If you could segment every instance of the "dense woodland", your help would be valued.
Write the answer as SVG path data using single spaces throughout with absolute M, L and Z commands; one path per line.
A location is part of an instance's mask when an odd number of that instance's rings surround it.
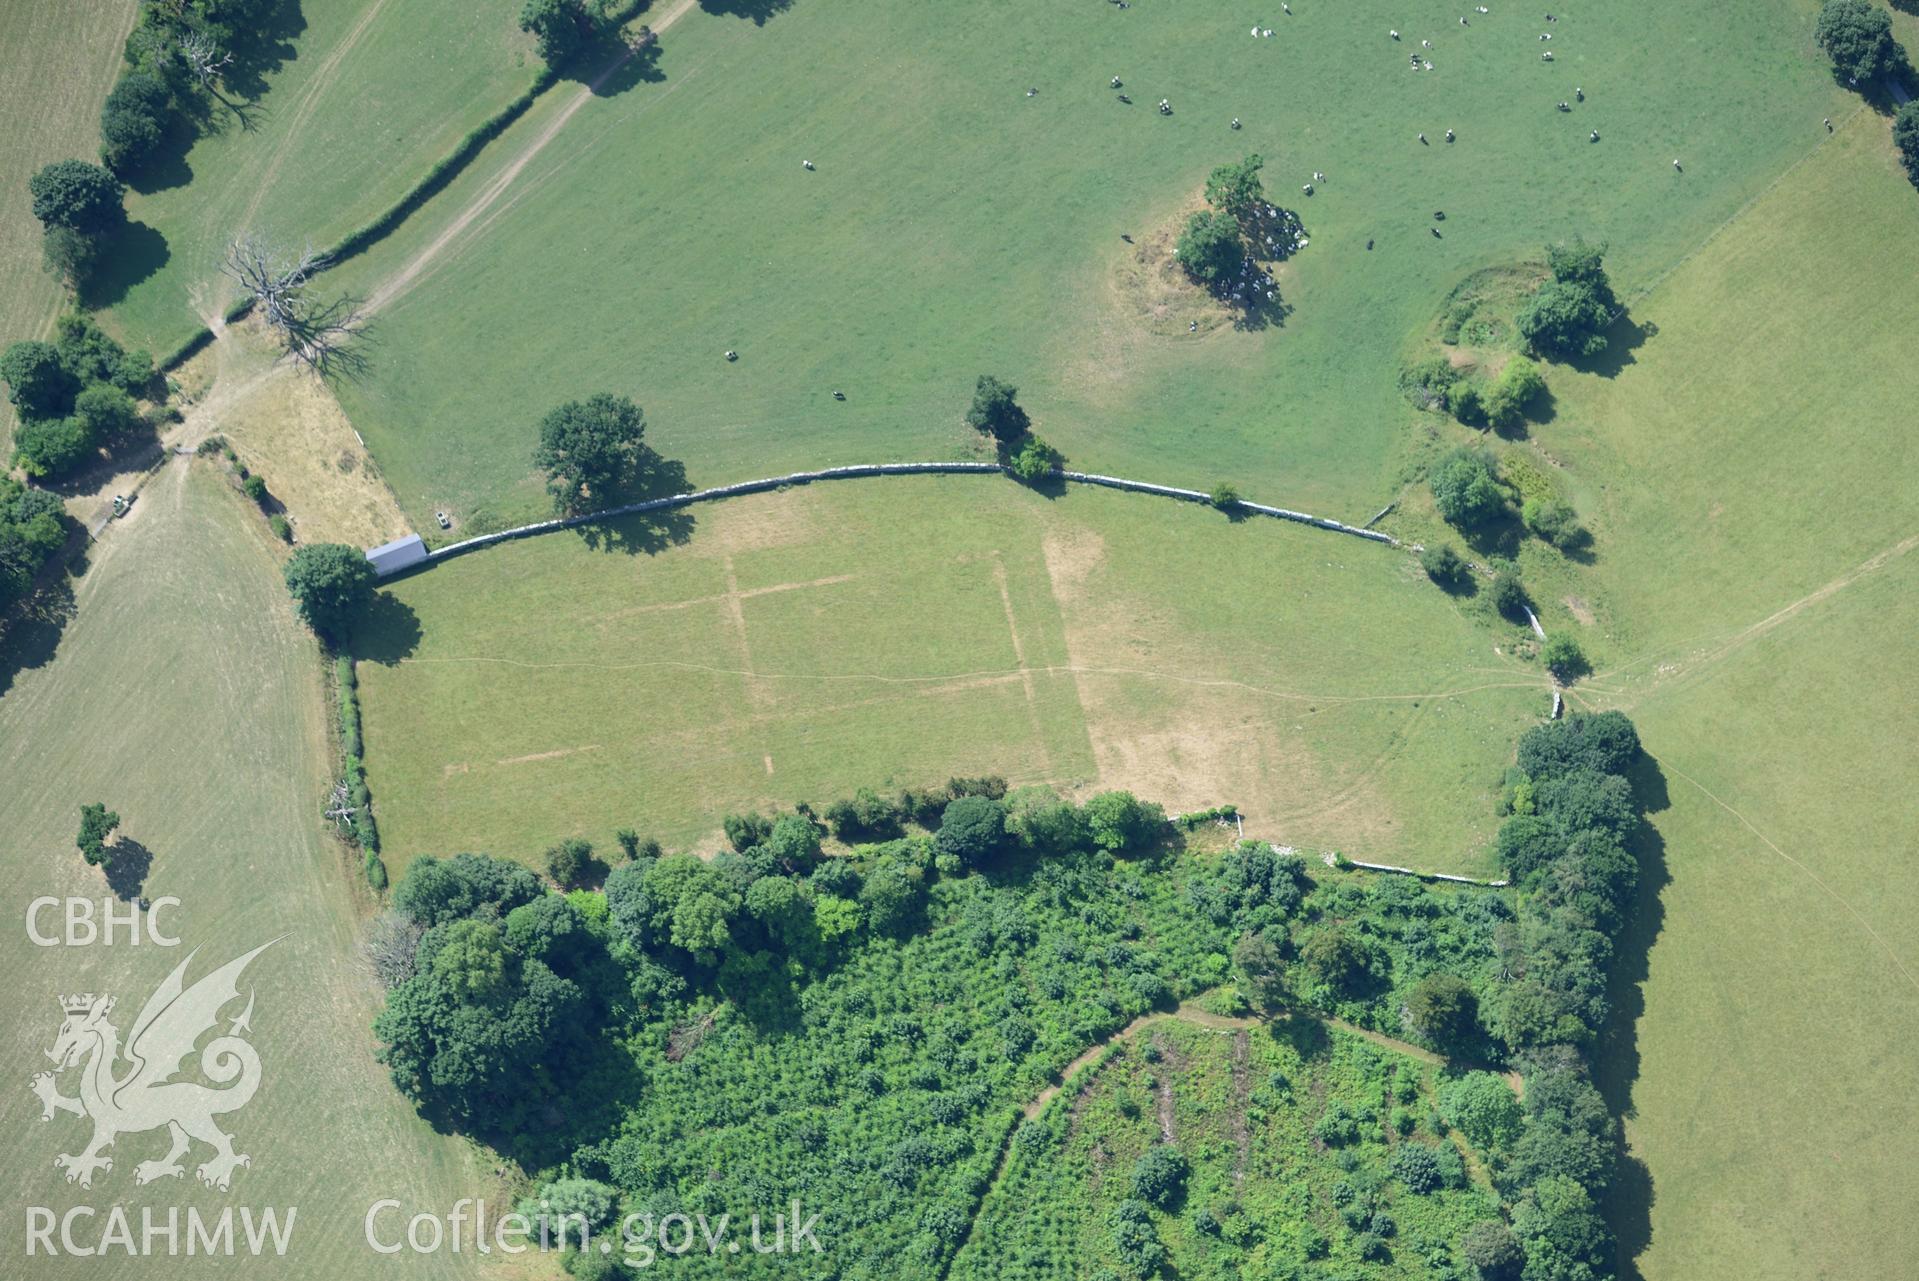
M 1543 724 L 1521 739 L 1497 846 L 1516 889 L 1457 887 L 1321 867 L 1258 840 L 1210 844 L 1124 792 L 1073 805 L 1046 791 L 977 778 L 891 799 L 866 790 L 823 811 L 728 818 L 732 849 L 712 858 L 665 854 L 630 832 L 611 871 L 578 841 L 548 853 L 560 890 L 522 865 L 472 854 L 415 861 L 395 891 L 373 951 L 390 993 L 375 1026 L 396 1083 L 433 1118 L 486 1140 L 522 1164 L 550 1206 L 580 1207 L 603 1228 L 625 1214 L 770 1214 L 796 1197 L 822 1220 L 821 1276 L 936 1275 L 965 1243 L 1009 1141 L 1032 1163 L 1066 1135 L 1019 1113 L 1076 1056 L 1143 1014 L 1201 996 L 1215 1013 L 1270 1016 L 1281 1029 L 1319 1012 L 1433 1048 L 1454 1065 L 1428 1081 L 1373 1048 L 1335 1064 L 1323 1035 L 1268 1034 L 1300 1074 L 1334 1073 L 1346 1087 L 1295 1091 L 1267 1073 L 1257 1112 L 1311 1137 L 1288 1158 L 1323 1162 L 1325 1205 L 1277 1199 L 1218 1240 L 1275 1276 L 1468 1275 L 1571 1281 L 1610 1274 L 1612 1244 L 1595 1208 L 1616 1158 L 1616 1125 L 1588 1080 L 1584 1055 L 1604 1024 L 1611 944 L 1633 899 L 1636 735 L 1625 717 L 1612 713 Z M 1164 1258 L 1142 1243 L 1215 1206 L 1148 1201 L 1103 1258 L 1039 1247 L 980 1276 L 1154 1276 Z M 1395 1249 L 1372 1219 L 1344 1207 L 1385 1205 L 1388 1181 L 1458 1192 L 1445 1214 L 1421 1215 L 1420 1250 Z M 718 1272 L 751 1264 L 699 1256 L 681 1263 Z M 1521 1101 L 1488 1066 L 1525 1074 Z M 1346 1101 L 1393 1089 L 1397 1107 Z M 603 1260 L 574 1253 L 576 1273 L 597 1274 Z M 1469 1193 L 1464 1158 L 1480 1173 Z

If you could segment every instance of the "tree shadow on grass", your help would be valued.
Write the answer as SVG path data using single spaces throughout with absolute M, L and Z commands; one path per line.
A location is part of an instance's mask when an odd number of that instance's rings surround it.
M 228 94 L 220 96 L 222 103 L 231 109 L 231 98 L 243 99 L 250 107 L 268 92 L 268 80 L 299 55 L 294 40 L 305 31 L 307 24 L 299 0 L 279 0 L 261 22 L 248 28 L 237 37 L 230 51 L 235 60 L 222 71 L 221 82 Z
M 1617 939 L 1609 980 L 1610 1015 L 1592 1057 L 1592 1080 L 1615 1117 L 1627 1118 L 1633 1115 L 1631 1095 L 1641 1067 L 1636 1027 L 1645 1010 L 1644 988 L 1649 972 L 1649 955 L 1663 928 L 1662 892 L 1670 882 L 1663 839 L 1651 824 L 1642 822 L 1631 846 L 1640 868 L 1632 915 Z M 1650 1170 L 1639 1159 L 1622 1153 L 1615 1176 L 1605 1195 L 1602 1209 L 1617 1241 L 1619 1276 L 1634 1279 L 1640 1275 L 1635 1262 L 1650 1244 L 1654 1186 Z M 1670 805 L 1664 774 L 1651 756 L 1642 754 L 1628 774 L 1638 805 L 1647 815 L 1664 811 Z
M 140 898 L 153 863 L 153 856 L 150 850 L 138 841 L 121 836 L 111 846 L 112 857 L 105 870 L 107 884 L 121 901 L 134 901 Z
M 1289 1012 L 1282 1012 L 1270 1020 L 1265 1026 L 1266 1033 L 1274 1040 L 1290 1046 L 1302 1060 L 1309 1063 L 1326 1059 L 1331 1054 L 1332 1040 L 1330 1029 L 1321 1020 L 1308 1014 Z
M 388 592 L 378 592 L 353 629 L 350 651 L 357 660 L 373 662 L 385 666 L 395 665 L 415 652 L 423 636 L 423 629 L 417 614 L 411 607 Z
M 699 0 L 699 6 L 704 12 L 717 16 L 730 16 L 748 20 L 759 26 L 763 26 L 774 16 L 791 8 L 794 0 Z
M 1609 379 L 1616 377 L 1623 369 L 1636 363 L 1635 351 L 1659 332 L 1656 324 L 1649 322 L 1641 324 L 1623 312 L 1606 332 L 1607 348 L 1592 356 L 1578 358 L 1565 362 L 1575 369 Z
M 0 620 L 0 696 L 7 694 L 19 672 L 44 667 L 54 657 L 66 626 L 75 614 L 75 601 L 70 583 L 62 576 L 44 586 L 10 616 Z
M 610 98 L 625 92 L 642 83 L 662 83 L 666 77 L 659 65 L 660 39 L 650 33 L 632 37 L 616 29 L 605 33 L 584 47 L 569 62 L 560 77 L 583 84 L 595 97 Z
M 577 526 L 577 531 L 584 544 L 593 550 L 653 555 L 690 541 L 696 521 L 689 508 L 680 507 L 622 516 Z M 650 449 L 643 449 L 630 475 L 611 496 L 613 507 L 691 492 L 691 487 L 683 462 L 664 458 Z
M 133 287 L 158 272 L 170 259 L 169 243 L 159 231 L 142 222 L 130 222 L 115 236 L 109 249 L 95 266 L 80 291 L 79 300 L 83 309 L 96 310 L 112 306 L 122 301 Z

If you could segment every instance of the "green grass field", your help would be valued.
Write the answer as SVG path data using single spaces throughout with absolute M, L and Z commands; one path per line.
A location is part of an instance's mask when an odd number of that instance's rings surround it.
M 527 460 L 535 420 L 557 401 L 602 389 L 631 393 L 651 414 L 654 441 L 702 483 L 856 460 L 954 455 L 970 443 L 958 419 L 975 374 L 992 370 L 1020 385 L 1041 431 L 1085 467 L 1208 485 L 1223 475 L 1305 507 L 1361 520 L 1394 485 L 1393 451 L 1405 413 L 1392 388 L 1402 338 L 1461 276 L 1575 232 L 1612 241 L 1615 278 L 1628 291 L 1661 273 L 1824 134 L 1818 121 L 1851 108 L 1813 56 L 1810 3 L 1746 3 L 1732 16 L 1642 3 L 1563 15 L 1551 65 L 1540 62 L 1539 17 L 1497 11 L 1460 29 L 1450 13 L 1423 21 L 1380 1 L 1300 8 L 1269 41 L 1248 38 L 1247 15 L 1221 5 L 1029 6 L 981 1 L 944 7 L 800 4 L 760 25 L 694 11 L 668 29 L 648 79 L 582 106 L 489 204 L 487 186 L 555 125 L 566 95 L 555 95 L 509 131 L 433 209 L 342 273 L 339 283 L 376 297 L 444 237 L 445 245 L 383 309 L 370 374 L 341 395 L 420 528 L 434 509 L 510 523 L 542 506 Z M 1156 336 L 1114 286 L 1133 246 L 1179 214 L 1213 165 L 1255 149 L 1267 157 L 1267 191 L 1302 210 L 1313 243 L 1281 273 L 1290 315 L 1278 331 Z M 1432 36 L 1434 72 L 1407 71 L 1407 49 Z M 1122 75 L 1136 103 L 1119 105 L 1106 83 Z M 1329 176 L 1310 200 L 1298 190 L 1315 169 Z M 1553 110 L 1578 87 L 1587 97 L 1569 116 Z M 1428 235 L 1435 207 L 1446 212 L 1443 241 Z M 1177 113 L 1162 119 L 1150 105 L 1165 94 Z
M 846 482 L 696 508 L 689 543 L 649 557 L 588 548 L 568 534 L 494 548 L 396 584 L 378 625 L 357 639 L 368 766 L 389 860 L 471 849 L 535 861 L 544 847 L 575 832 L 602 844 L 627 825 L 674 843 L 713 844 L 724 813 L 753 805 L 824 804 L 861 786 L 923 786 L 955 774 L 1002 773 L 1015 783 L 1046 780 L 1076 794 L 1122 785 L 1180 810 L 1237 802 L 1252 834 L 1443 870 L 1486 871 L 1493 802 L 1517 732 L 1549 704 L 1538 668 L 1495 655 L 1479 629 L 1393 549 L 1268 521 L 1235 524 L 1202 508 L 1098 490 L 1050 500 L 993 477 Z
M 7 1167 L 8 1275 L 148 1277 L 206 1275 L 205 1259 L 109 1257 L 24 1261 L 26 1207 L 126 1206 L 138 1233 L 138 1208 L 298 1207 L 288 1256 L 228 1265 L 261 1276 L 335 1277 L 362 1274 L 368 1259 L 360 1219 L 374 1200 L 391 1195 L 412 1206 L 445 1207 L 489 1183 L 472 1152 L 419 1121 L 372 1058 L 368 1026 L 379 990 L 356 950 L 364 903 L 350 858 L 322 833 L 318 810 L 330 768 L 315 646 L 291 617 L 265 533 L 210 471 L 178 460 L 147 487 L 131 519 L 111 530 L 76 589 L 78 611 L 53 655 L 21 669 L 0 701 L 0 823 L 7 832 L 6 872 L 14 890 L 3 954 L 8 967 L 6 1077 L 0 1110 Z M 135 1187 L 134 1164 L 164 1154 L 165 1133 L 126 1134 L 113 1148 L 114 1166 L 85 1191 L 64 1182 L 52 1159 L 85 1143 L 85 1123 L 64 1113 L 45 1125 L 27 1084 L 61 1025 L 59 996 L 90 991 L 116 995 L 114 1020 L 124 1034 L 150 992 L 189 949 L 200 948 L 191 977 L 281 935 L 246 975 L 258 996 L 252 1024 L 264 1071 L 258 1095 L 223 1123 L 253 1160 L 225 1194 L 202 1187 L 192 1176 Z M 39 895 L 101 897 L 107 888 L 72 845 L 81 801 L 100 799 L 122 815 L 122 833 L 152 851 L 149 896 L 178 895 L 182 905 L 161 919 L 183 946 L 35 947 L 24 929 L 26 903 Z M 395 1273 L 452 1277 L 471 1274 L 451 1255 L 395 1262 Z M 57 910 L 40 923 L 58 934 Z
M 0 345 L 21 339 L 42 337 L 50 328 L 63 292 L 57 280 L 42 269 L 42 228 L 32 215 L 27 179 L 44 164 L 72 157 L 92 159 L 97 149 L 99 107 L 120 67 L 120 50 L 137 8 L 133 0 L 76 6 L 57 0 L 19 0 L 0 9 L 0 115 L 10 126 L 0 138 L 0 170 L 9 176 L 0 193 Z M 0 401 L 0 453 L 10 457 L 13 407 Z
M 1597 530 L 1597 573 L 1614 602 L 1622 657 L 1592 679 L 1591 701 L 1628 710 L 1662 769 L 1670 807 L 1653 815 L 1669 880 L 1645 929 L 1653 945 L 1633 1008 L 1644 1007 L 1607 1062 L 1633 1151 L 1650 1169 L 1650 1237 L 1636 1263 L 1645 1277 L 1790 1277 L 1901 1272 L 1919 1244 L 1909 1221 L 1872 1212 L 1878 1198 L 1907 1196 L 1919 1182 L 1909 1151 L 1888 1139 L 1884 1118 L 1919 1087 L 1908 1045 L 1919 1022 L 1919 961 L 1909 923 L 1919 904 L 1907 857 L 1919 837 L 1908 805 L 1914 720 L 1910 663 L 1918 506 L 1903 478 L 1911 458 L 1908 426 L 1919 380 L 1903 338 L 1919 321 L 1913 230 L 1919 201 L 1892 156 L 1883 119 L 1854 119 L 1633 309 L 1659 331 L 1615 378 L 1555 376 L 1558 416 L 1535 436 L 1561 460 Z
M 306 243 L 324 247 L 392 204 L 469 130 L 524 89 L 538 67 L 528 39 L 516 29 L 517 6 L 504 0 L 463 3 L 433 0 L 302 0 L 284 6 L 284 28 L 272 41 L 284 58 L 263 77 L 265 88 L 243 129 L 231 115 L 187 152 L 183 169 L 165 170 L 128 197 L 128 216 L 143 227 L 99 301 L 109 306 L 107 322 L 124 341 L 160 352 L 174 348 L 235 298 L 218 268 L 228 242 L 247 231 L 296 253 Z

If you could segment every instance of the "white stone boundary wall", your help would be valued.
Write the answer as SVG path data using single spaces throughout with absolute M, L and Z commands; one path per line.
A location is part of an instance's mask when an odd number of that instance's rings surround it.
M 628 516 L 672 510 L 705 502 L 822 481 L 895 475 L 1004 474 L 1006 469 L 992 462 L 910 462 L 904 463 L 854 465 L 801 472 L 726 485 L 626 505 L 567 518 L 535 523 L 466 539 L 435 550 L 407 569 L 415 573 L 454 557 L 500 543 Z M 1210 505 L 1210 496 L 1204 492 L 1076 471 L 1061 471 L 1053 474 L 1065 482 L 1093 485 Z M 1390 535 L 1302 512 L 1240 500 L 1233 505 L 1236 509 L 1333 531 L 1392 546 L 1399 545 Z

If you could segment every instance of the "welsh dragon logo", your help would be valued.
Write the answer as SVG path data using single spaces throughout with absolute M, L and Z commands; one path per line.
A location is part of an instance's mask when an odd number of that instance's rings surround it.
M 198 949 L 179 963 L 148 999 L 121 1046 L 119 1030 L 108 1020 L 115 1004 L 113 996 L 88 994 L 61 998 L 65 1019 L 47 1056 L 57 1067 L 33 1076 L 31 1087 L 43 1104 L 43 1121 L 62 1111 L 93 1120 L 93 1137 L 79 1154 L 55 1157 L 68 1182 L 89 1188 L 96 1171 L 112 1171 L 113 1160 L 104 1154 L 118 1136 L 166 1127 L 172 1144 L 163 1158 L 138 1162 L 134 1176 L 139 1185 L 185 1173 L 181 1162 L 194 1139 L 213 1148 L 213 1155 L 197 1167 L 198 1178 L 210 1187 L 227 1190 L 236 1167 L 251 1165 L 250 1157 L 234 1150 L 232 1138 L 215 1124 L 214 1117 L 238 1111 L 252 1099 L 262 1078 L 259 1055 L 242 1034 L 249 1032 L 254 1000 L 249 989 L 245 1008 L 198 1052 L 199 1073 L 222 1088 L 212 1088 L 192 1080 L 174 1080 L 204 1034 L 217 1028 L 222 1009 L 239 998 L 238 979 L 246 967 L 277 938 L 186 986 L 183 975 Z M 78 1098 L 61 1095 L 55 1076 L 78 1067 L 80 1071 Z

